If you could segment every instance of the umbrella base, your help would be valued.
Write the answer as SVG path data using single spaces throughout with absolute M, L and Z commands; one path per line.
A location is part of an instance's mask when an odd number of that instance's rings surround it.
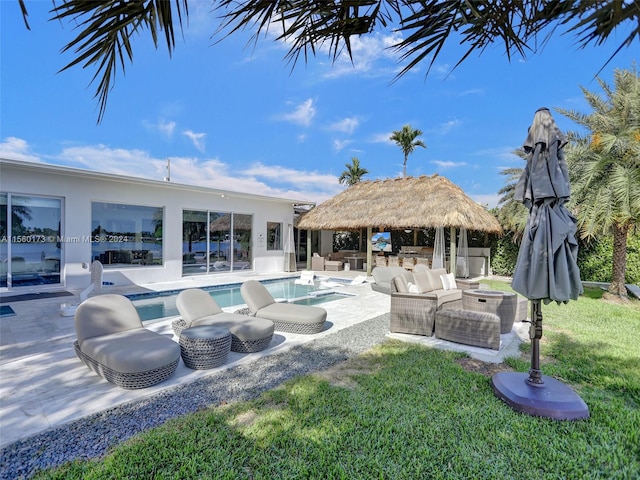
M 573 420 L 589 418 L 589 411 L 586 404 L 571 388 L 554 378 L 543 376 L 544 384 L 535 387 L 528 382 L 529 374 L 525 373 L 502 372 L 493 375 L 491 383 L 495 394 L 515 410 L 529 415 L 550 418 L 557 420 Z

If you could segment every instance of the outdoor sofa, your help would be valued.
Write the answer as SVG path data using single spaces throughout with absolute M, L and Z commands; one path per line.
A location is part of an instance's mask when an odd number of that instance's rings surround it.
M 274 323 L 276 331 L 305 334 L 314 334 L 320 332 L 324 327 L 327 315 L 326 310 L 322 308 L 291 303 L 278 303 L 268 291 L 260 282 L 253 280 L 248 280 L 241 285 L 241 294 L 249 309 L 250 313 L 256 317 L 269 320 Z
M 174 332 L 178 338 L 184 329 L 198 326 L 207 325 L 222 327 L 228 329 L 231 334 L 231 352 L 250 353 L 259 351 L 267 348 L 273 338 L 274 330 L 274 323 L 269 319 L 255 318 L 241 314 L 224 312 L 210 294 L 200 289 L 188 289 L 180 292 L 176 300 L 176 305 L 181 317 L 171 322 Z
M 402 276 L 406 277 L 407 281 L 413 282 L 413 274 L 409 271 L 399 266 L 377 266 L 372 270 L 372 274 L 374 281 L 371 285 L 372 290 L 383 293 L 390 294 L 395 290 L 395 286 L 392 285 L 393 278 L 397 276 Z
M 172 376 L 176 370 L 181 354 L 179 345 L 168 337 L 144 328 L 136 309 L 129 299 L 120 295 L 108 294 L 89 298 L 79 305 L 75 313 L 75 326 L 77 339 L 74 343 L 75 352 L 81 361 L 93 371 L 110 382 L 122 388 L 129 389 L 145 388 L 165 380 Z

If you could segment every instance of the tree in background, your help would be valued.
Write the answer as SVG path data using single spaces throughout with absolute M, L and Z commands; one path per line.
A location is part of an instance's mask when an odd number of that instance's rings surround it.
M 345 164 L 346 170 L 342 172 L 341 176 L 339 178 L 339 183 L 351 186 L 355 184 L 360 182 L 363 176 L 369 173 L 368 169 L 361 168 L 359 159 L 356 157 L 352 157 L 351 164 Z
M 419 146 L 427 149 L 426 145 L 420 140 L 415 138 L 422 135 L 422 131 L 418 129 L 414 129 L 409 125 L 404 125 L 400 131 L 393 131 L 390 140 L 394 141 L 401 149 L 404 155 L 403 170 L 403 177 L 406 177 L 406 166 L 409 155 Z
M 629 47 L 640 34 L 640 5 L 639 1 L 599 0 L 522 0 L 518 1 L 496 0 L 446 0 L 426 2 L 403 0 L 328 1 L 323 0 L 299 1 L 255 0 L 247 3 L 234 0 L 212 0 L 212 10 L 219 13 L 221 24 L 217 34 L 227 36 L 243 30 L 253 31 L 254 41 L 280 28 L 276 41 L 286 41 L 290 48 L 287 58 L 295 64 L 301 54 L 305 60 L 328 44 L 331 57 L 335 60 L 344 52 L 352 57 L 351 38 L 391 29 L 400 33 L 398 42 L 390 47 L 406 64 L 398 75 L 402 75 L 427 60 L 432 67 L 452 33 L 454 42 L 468 47 L 456 67 L 473 52 L 481 52 L 490 45 L 501 42 L 509 59 L 516 52 L 525 58 L 527 52 L 537 52 L 538 36 L 556 34 L 556 27 L 564 26 L 577 37 L 577 44 L 582 47 L 601 44 L 621 25 L 630 23 L 633 27 L 618 48 Z M 62 49 L 66 52 L 74 52 L 77 56 L 67 67 L 96 68 L 93 80 L 98 83 L 95 95 L 99 102 L 98 123 L 104 115 L 108 96 L 120 67 L 124 73 L 125 60 L 133 61 L 131 37 L 148 29 L 156 48 L 162 35 L 170 55 L 175 47 L 174 25 L 182 29 L 188 18 L 188 0 L 107 1 L 64 0 L 54 3 L 53 19 L 63 22 L 68 21 L 79 30 L 78 36 Z M 18 0 L 28 29 L 26 1 Z
M 529 212 L 522 202 L 514 198 L 516 186 L 523 173 L 524 169 L 520 167 L 505 168 L 500 173 L 505 176 L 505 186 L 499 190 L 500 198 L 498 204 L 500 208 L 497 212 L 497 217 L 504 229 L 513 233 L 512 240 L 519 243 L 524 232 Z M 523 149 L 518 149 L 512 153 L 526 161 L 526 155 Z
M 597 79 L 605 95 L 600 95 L 581 87 L 586 100 L 592 109 L 592 113 L 586 114 L 571 110 L 556 109 L 561 113 L 587 129 L 588 133 L 584 135 L 573 132 L 569 134 L 570 141 L 565 150 L 572 190 L 571 197 L 572 210 L 576 216 L 581 237 L 586 238 L 613 235 L 613 255 L 612 280 L 608 292 L 621 296 L 627 296 L 625 281 L 627 235 L 638 227 L 640 220 L 640 79 L 635 66 L 630 70 L 614 70 L 614 89 L 606 83 Z

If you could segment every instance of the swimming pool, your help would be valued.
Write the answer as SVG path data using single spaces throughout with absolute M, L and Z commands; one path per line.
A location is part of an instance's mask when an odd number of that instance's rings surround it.
M 295 283 L 296 277 L 263 281 L 262 282 L 274 298 L 278 300 L 285 299 L 290 302 L 310 305 L 314 305 L 351 296 L 349 295 L 320 288 L 320 282 L 316 281 L 314 285 L 301 285 Z M 126 295 L 134 304 L 143 322 L 179 315 L 175 301 L 181 290 L 173 290 L 160 292 L 150 292 Z M 241 283 L 224 285 L 205 287 L 200 287 L 211 295 L 221 308 L 245 304 L 240 292 Z

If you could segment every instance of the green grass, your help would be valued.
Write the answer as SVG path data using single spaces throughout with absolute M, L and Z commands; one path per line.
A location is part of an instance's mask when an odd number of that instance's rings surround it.
M 280 478 L 381 479 L 460 478 L 541 479 L 640 478 L 640 304 L 615 305 L 603 301 L 597 291 L 589 291 L 577 301 L 564 305 L 543 305 L 544 335 L 541 344 L 542 371 L 571 385 L 588 404 L 591 417 L 587 420 L 559 422 L 516 413 L 493 394 L 488 377 L 463 369 L 456 361 L 461 355 L 391 340 L 347 363 L 348 369 L 334 369 L 330 374 L 299 377 L 253 401 L 213 408 L 174 420 L 115 447 L 104 459 L 76 462 L 42 473 L 37 478 L 174 478 L 271 479 Z M 528 371 L 529 361 L 527 353 L 522 358 L 508 361 L 518 371 Z M 491 282 L 492 288 L 510 289 L 505 283 Z

